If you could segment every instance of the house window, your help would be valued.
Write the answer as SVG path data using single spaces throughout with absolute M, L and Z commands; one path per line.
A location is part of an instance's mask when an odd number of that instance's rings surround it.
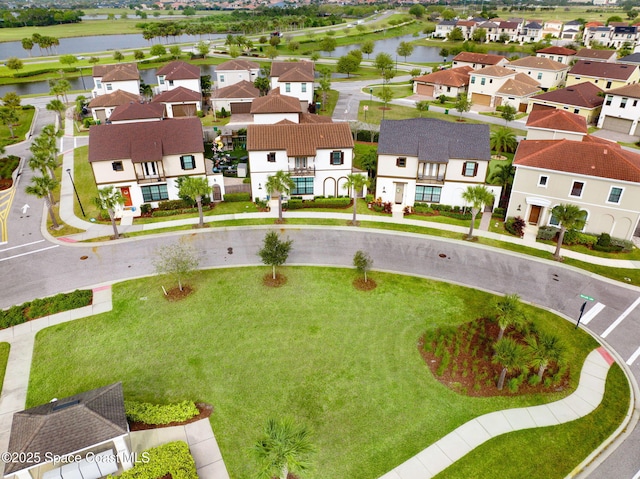
M 96 89 L 102 89 L 102 85 L 101 80 L 97 79 L 95 81 L 96 85 Z
M 552 213 L 549 222 L 550 225 L 558 227 L 560 226 L 560 223 L 557 217 Z M 582 210 L 580 211 L 581 215 L 579 219 L 586 225 L 586 222 L 588 214 L 586 210 Z M 582 229 L 584 230 L 584 225 Z
M 314 194 L 314 177 L 303 177 L 301 178 L 292 178 L 295 185 L 291 192 L 291 196 L 298 195 L 310 195 Z
M 628 101 L 628 98 L 622 98 L 620 106 L 621 108 L 625 108 Z
M 472 76 L 471 79 L 471 84 L 475 84 L 475 76 Z
M 289 83 L 285 83 L 285 92 L 290 93 L 291 91 L 291 84 Z
M 548 184 L 548 176 L 544 175 L 540 175 L 538 183 L 538 186 L 542 187 L 546 187 Z
M 334 165 L 340 165 L 344 164 L 344 152 L 342 151 L 332 151 L 331 154 L 331 164 Z
M 307 157 L 295 157 L 295 168 L 306 168 L 307 166 Z
M 570 196 L 577 197 L 581 197 L 582 195 L 583 190 L 584 186 L 584 182 L 574 181 L 571 189 Z
M 608 95 L 606 99 L 606 103 L 605 101 L 606 106 L 610 106 L 612 102 L 612 96 Z
M 606 86 L 605 88 L 608 89 L 610 89 L 612 85 L 612 82 L 611 81 L 607 81 Z
M 193 155 L 185 155 L 180 157 L 181 166 L 183 170 L 188 170 L 195 169 L 195 159 Z
M 617 187 L 611 187 L 608 198 L 607 202 L 609 203 L 613 203 L 618 204 L 620 203 L 621 196 L 623 192 L 623 188 Z
M 301 83 L 301 91 L 302 93 L 306 93 L 307 91 L 307 83 Z
M 576 109 L 573 110 L 574 114 L 579 114 L 580 110 L 576 108 Z
M 158 185 L 142 186 L 141 190 L 143 197 L 143 202 L 159 201 L 168 200 L 168 192 L 166 183 Z
M 225 79 L 224 74 L 220 74 L 222 75 L 219 75 L 219 82 L 224 83 L 225 81 Z
M 113 90 L 112 85 L 113 84 L 108 83 L 104 86 L 106 86 L 106 90 L 108 91 L 112 91 Z
M 173 86 L 174 85 L 174 81 L 173 80 L 169 80 L 169 86 Z
M 493 79 L 489 79 L 489 83 L 492 84 L 493 83 Z
M 267 161 L 270 162 L 275 162 L 276 160 L 276 154 L 275 152 L 271 152 L 267 154 Z
M 143 162 L 142 165 L 145 176 L 158 176 L 157 172 L 156 163 L 154 162 Z
M 478 168 L 478 163 L 476 162 L 465 162 L 463 165 L 463 170 L 462 172 L 463 176 L 470 177 L 476 176 Z
M 485 85 L 486 80 L 485 78 L 481 78 L 481 85 Z
M 158 77 L 159 83 L 160 85 L 164 85 L 165 81 L 165 76 L 160 76 Z
M 124 170 L 122 161 L 113 161 L 112 164 L 113 171 L 122 171 Z
M 636 107 L 638 103 L 638 100 L 634 100 L 633 103 L 633 107 Z
M 439 203 L 441 195 L 441 187 L 431 186 L 422 186 L 418 185 L 416 187 L 415 202 L 422 202 Z
M 542 79 L 542 72 L 539 72 L 537 75 L 537 79 L 540 80 Z
M 398 157 L 396 161 L 396 166 L 399 167 L 403 168 L 406 167 L 406 157 Z

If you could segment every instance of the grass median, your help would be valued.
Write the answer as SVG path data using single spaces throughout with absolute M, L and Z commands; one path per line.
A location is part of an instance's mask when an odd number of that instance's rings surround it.
M 2 387 L 6 370 L 10 348 L 10 344 L 3 341 L 0 345 L 0 392 L 2 391 Z

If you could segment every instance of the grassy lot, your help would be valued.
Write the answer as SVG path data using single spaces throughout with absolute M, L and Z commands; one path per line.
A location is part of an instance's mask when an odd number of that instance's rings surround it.
M 228 124 L 231 118 L 230 116 L 223 118 L 217 117 L 217 122 L 212 113 L 205 115 L 202 119 L 201 117 L 201 122 L 203 126 L 208 127 L 215 126 L 220 127 Z
M 10 344 L 3 341 L 0 345 L 0 394 L 2 391 L 2 387 L 8 359 L 10 348 Z
M 320 111 L 317 112 L 318 115 L 332 117 L 334 111 L 339 97 L 339 92 L 336 90 L 330 90 L 327 95 L 326 104 L 321 107 Z M 322 93 L 320 93 L 320 100 L 322 103 Z
M 0 123 L 0 147 L 14 144 L 25 140 L 25 136 L 31 127 L 31 126 L 35 112 L 35 108 L 24 108 L 18 111 L 18 125 L 13 127 L 13 136 L 12 138 L 8 126 Z
M 115 284 L 112 312 L 48 328 L 37 335 L 27 402 L 29 406 L 122 380 L 126 398 L 163 403 L 187 398 L 213 404 L 212 424 L 231 476 L 244 479 L 254 475 L 250 449 L 268 417 L 291 416 L 314 429 L 313 442 L 317 446 L 316 471 L 308 475 L 310 479 L 324 477 L 377 478 L 469 419 L 496 409 L 532 405 L 559 399 L 571 391 L 520 397 L 468 398 L 454 393 L 433 378 L 416 349 L 416 341 L 426 329 L 466 322 L 487 314 L 492 295 L 470 289 L 411 277 L 372 273 L 379 286 L 372 292 L 357 292 L 351 285 L 355 271 L 335 268 L 283 268 L 288 284 L 275 290 L 262 286 L 262 278 L 268 267 L 201 271 L 190 282 L 196 292 L 179 303 L 166 302 L 160 285 L 171 286 L 168 280 L 155 277 Z M 568 344 L 573 387 L 586 354 L 598 344 L 583 331 L 574 331 L 573 325 L 547 312 L 526 306 L 526 313 L 539 330 L 554 331 Z M 557 444 L 577 462 L 592 448 L 577 441 Z M 493 470 L 494 477 L 521 477 L 506 460 Z M 554 471 L 557 475 L 535 474 L 531 478 L 562 477 L 573 462 L 568 461 Z M 525 452 L 541 441 L 536 434 L 519 442 Z M 602 430 L 613 431 L 616 423 L 597 423 Z M 624 405 L 623 391 L 614 398 Z M 581 427 L 577 420 L 566 427 Z M 539 461 L 547 457 L 542 449 Z M 575 434 L 586 434 L 584 427 Z M 61 348 L 68 352 L 60 358 Z
M 392 83 L 388 85 L 393 93 L 393 99 L 404 98 L 413 95 L 412 85 L 408 84 L 406 83 Z M 375 86 L 377 87 L 372 87 L 373 91 L 373 96 L 375 96 L 381 92 L 383 87 L 381 86 Z
M 74 168 L 74 181 L 77 190 L 82 202 L 86 217 L 85 219 L 98 218 L 100 211 L 95 205 L 93 201 L 98 195 L 98 190 L 93 176 L 93 172 L 88 160 L 88 146 L 75 149 Z M 82 214 L 78 202 L 74 200 L 74 212 L 77 217 L 82 218 Z

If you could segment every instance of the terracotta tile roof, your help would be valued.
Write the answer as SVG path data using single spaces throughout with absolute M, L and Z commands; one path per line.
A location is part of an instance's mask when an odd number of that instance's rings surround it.
M 526 166 L 577 174 L 633 182 L 640 182 L 640 154 L 628 152 L 615 143 L 595 140 L 587 134 L 581 142 L 566 140 L 524 140 L 520 142 L 514 158 L 514 166 Z
M 494 65 L 494 66 L 487 67 L 480 69 L 474 70 L 472 73 L 476 75 L 496 77 L 500 77 L 515 76 L 516 72 L 508 68 L 501 66 Z
M 456 26 L 472 27 L 476 25 L 476 22 L 472 20 L 459 20 L 458 22 L 457 20 Z
M 313 82 L 315 71 L 314 63 L 309 61 L 299 61 L 295 62 L 272 62 L 270 76 L 273 77 L 278 77 L 279 82 L 289 81 L 296 82 Z
M 12 421 L 8 450 L 22 453 L 32 461 L 28 462 L 10 462 L 5 465 L 4 474 L 10 474 L 47 461 L 48 455 L 64 456 L 123 435 L 129 431 L 125 414 L 122 384 L 116 383 L 15 413 Z
M 156 161 L 161 161 L 163 156 L 190 153 L 199 153 L 204 151 L 202 125 L 197 117 L 167 119 L 161 121 L 103 125 L 95 125 L 90 128 L 89 157 L 89 162 L 131 159 L 133 162 Z
M 575 50 L 563 47 L 555 46 L 550 46 L 552 47 L 547 47 L 536 51 L 536 53 L 540 53 L 560 55 L 571 56 L 576 54 Z
M 514 79 L 522 83 L 532 86 L 539 87 L 540 83 L 536 80 L 527 75 L 527 74 L 519 72 L 519 74 L 518 72 L 514 78 Z
M 318 149 L 343 148 L 353 148 L 354 144 L 350 128 L 347 123 L 322 123 L 318 124 L 287 124 L 265 125 L 247 125 L 247 151 L 262 151 L 269 150 L 273 151 L 285 149 L 289 157 L 300 156 L 314 156 Z
M 500 21 L 499 24 L 500 28 L 507 29 L 516 29 L 518 28 L 520 23 L 519 22 L 511 21 Z
M 122 63 L 124 64 L 100 65 L 94 65 L 92 71 L 92 76 L 99 78 L 101 77 L 103 82 L 116 81 L 139 80 L 139 73 L 137 64 L 133 63 Z
M 519 97 L 525 97 L 530 96 L 536 93 L 540 90 L 539 86 L 530 85 L 530 84 L 519 81 L 515 79 L 509 79 L 497 90 L 496 94 Z
M 211 94 L 212 98 L 258 98 L 260 95 L 260 91 L 255 87 L 253 83 L 245 80 L 239 82 L 229 86 L 217 89 Z
M 91 100 L 89 104 L 88 103 L 89 108 L 106 107 L 117 106 L 127 104 L 133 102 L 140 102 L 141 96 L 121 90 L 116 90 L 115 92 L 99 96 Z
M 250 114 L 274 113 L 302 113 L 302 110 L 299 99 L 291 96 L 280 94 L 279 87 L 270 91 L 268 95 L 261 97 L 255 99 L 252 103 Z
M 585 29 L 586 28 L 591 27 L 604 26 L 604 23 L 597 21 L 591 21 L 584 24 Z
M 640 84 L 635 83 L 635 84 L 626 85 L 615 89 L 608 90 L 606 93 L 609 94 L 627 97 L 636 98 L 640 98 Z
M 216 71 L 232 71 L 241 70 L 246 71 L 251 70 L 255 70 L 260 68 L 259 64 L 251 61 L 238 59 L 234 59 L 222 63 L 216 66 Z
M 610 59 L 616 52 L 612 50 L 598 50 L 586 48 L 581 48 L 576 54 L 577 57 L 590 58 L 597 60 L 602 60 L 602 61 Z
M 200 67 L 181 61 L 173 61 L 159 69 L 156 73 L 157 76 L 165 75 L 167 80 L 200 79 L 201 72 Z
M 499 55 L 477 53 L 467 52 L 461 52 L 453 58 L 453 61 L 458 61 L 470 63 L 475 63 L 487 65 L 494 65 L 498 64 L 501 60 L 506 60 L 506 57 Z
M 530 113 L 526 123 L 527 127 L 540 128 L 552 130 L 571 131 L 585 134 L 588 132 L 586 120 L 584 116 L 578 115 L 564 110 L 556 109 L 550 110 L 535 110 Z
M 202 97 L 200 93 L 194 91 L 184 87 L 180 86 L 173 89 L 174 90 L 167 91 L 155 96 L 152 100 L 153 103 L 163 103 L 186 102 L 190 102 L 201 101 Z
M 569 72 L 569 74 L 574 75 L 589 76 L 607 79 L 626 80 L 635 72 L 638 67 L 634 65 L 610 63 L 605 62 L 589 61 L 581 60 L 576 63 Z
M 537 69 L 555 71 L 568 70 L 569 66 L 559 62 L 552 60 L 548 58 L 542 57 L 527 56 L 511 62 L 507 65 L 508 67 L 512 66 Z
M 109 118 L 112 121 L 138 120 L 155 118 L 160 119 L 164 117 L 164 105 L 159 104 L 147 103 L 142 104 L 138 102 L 134 102 L 123 105 L 117 106 L 114 110 Z
M 468 66 L 436 71 L 432 73 L 414 78 L 413 80 L 421 83 L 438 84 L 447 86 L 458 87 L 464 86 L 469 84 L 469 72 L 473 69 Z
M 602 105 L 604 99 L 597 94 L 604 91 L 590 82 L 584 82 L 579 84 L 548 92 L 532 97 L 533 100 L 539 99 L 557 103 L 589 108 L 592 109 Z

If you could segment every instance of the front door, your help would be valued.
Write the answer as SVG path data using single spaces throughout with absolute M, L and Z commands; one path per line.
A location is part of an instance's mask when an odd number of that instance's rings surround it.
M 124 199 L 124 207 L 128 207 L 132 206 L 132 201 L 129 187 L 121 187 L 119 188 Z
M 402 204 L 403 200 L 404 187 L 404 183 L 396 183 L 395 185 L 396 189 L 395 198 L 395 204 Z
M 533 205 L 532 204 L 528 222 L 533 225 L 537 225 L 540 215 L 541 210 L 541 206 Z

